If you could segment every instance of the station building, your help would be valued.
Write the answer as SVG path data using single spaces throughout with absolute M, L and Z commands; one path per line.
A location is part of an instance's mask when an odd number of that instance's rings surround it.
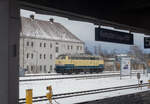
M 20 34 L 20 54 L 19 52 L 20 58 L 20 70 L 23 69 L 27 69 L 27 73 L 49 73 L 54 72 L 55 64 L 55 60 L 58 55 L 63 54 L 67 54 L 84 53 L 84 42 L 82 41 L 78 38 L 62 25 L 59 23 L 53 21 L 55 20 L 51 18 L 49 21 L 47 21 L 35 19 L 33 15 L 31 15 L 30 18 L 25 17 L 21 17 L 22 27 Z

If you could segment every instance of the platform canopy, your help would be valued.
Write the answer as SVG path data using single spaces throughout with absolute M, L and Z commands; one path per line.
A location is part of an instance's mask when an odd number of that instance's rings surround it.
M 150 0 L 19 0 L 20 7 L 24 9 L 32 10 L 38 13 L 47 14 L 51 14 L 66 17 L 70 19 L 76 20 L 83 21 L 91 22 L 96 24 L 108 26 L 112 26 L 116 28 L 122 29 L 129 30 L 132 32 L 137 32 L 144 33 L 148 35 L 150 35 Z

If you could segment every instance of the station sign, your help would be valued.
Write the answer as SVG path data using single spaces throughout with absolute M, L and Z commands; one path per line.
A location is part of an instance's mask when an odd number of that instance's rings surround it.
M 132 45 L 134 44 L 133 38 L 133 34 L 122 32 L 111 30 L 101 28 L 97 27 L 99 28 L 95 28 L 95 40 L 98 41 L 110 42 L 115 43 L 127 44 Z
M 150 48 L 150 37 L 144 37 L 144 48 Z

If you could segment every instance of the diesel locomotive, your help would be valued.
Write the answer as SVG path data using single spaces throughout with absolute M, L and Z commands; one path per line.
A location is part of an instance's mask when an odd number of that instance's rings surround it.
M 67 54 L 69 55 L 65 54 L 67 55 L 61 55 L 56 58 L 55 69 L 57 73 L 61 73 L 63 74 L 65 73 L 70 74 L 75 73 L 77 74 L 81 72 L 88 73 L 86 72 L 91 73 L 95 72 L 97 73 L 102 72 L 104 69 L 104 62 L 103 58 L 99 56 L 95 56 L 84 54 Z

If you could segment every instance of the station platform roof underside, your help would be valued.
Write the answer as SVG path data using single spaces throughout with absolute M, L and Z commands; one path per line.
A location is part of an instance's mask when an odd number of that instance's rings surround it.
M 120 29 L 128 30 L 132 32 L 146 33 L 144 34 L 149 35 L 150 35 L 150 0 L 96 0 L 98 1 L 94 0 L 18 0 L 20 5 L 20 8 L 25 9 L 31 10 L 37 12 L 37 13 L 54 15 L 66 17 L 73 20 L 84 21 L 90 22 L 98 25 L 111 26 L 115 28 Z

